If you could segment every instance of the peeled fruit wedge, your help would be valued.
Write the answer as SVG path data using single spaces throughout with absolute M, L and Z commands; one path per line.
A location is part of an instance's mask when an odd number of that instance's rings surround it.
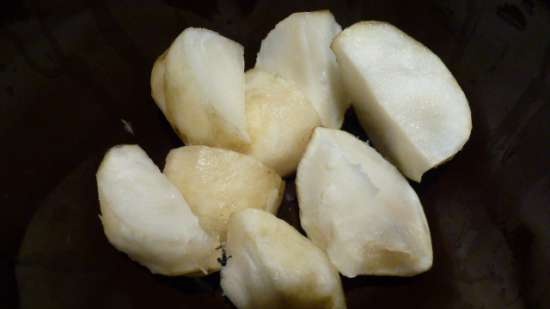
M 330 45 L 335 36 L 340 32 L 341 28 L 330 11 L 317 11 L 315 12 L 304 12 L 292 14 L 277 24 L 262 42 L 256 61 L 256 68 L 278 74 L 284 78 L 295 82 L 314 106 L 320 116 L 323 126 L 333 128 L 341 128 L 345 112 L 349 105 L 342 84 L 335 56 L 330 49 Z
M 281 202 L 284 190 L 284 183 L 277 173 L 252 157 L 228 150 L 203 146 L 187 146 L 174 149 L 167 156 L 164 171 L 166 175 L 176 186 L 188 202 L 193 212 L 198 218 L 201 225 L 207 233 L 219 243 L 225 242 L 226 237 L 227 223 L 231 214 L 239 210 L 250 208 L 258 208 L 275 214 Z M 220 257 L 220 250 L 211 253 L 216 257 Z
M 151 90 L 151 95 L 153 99 L 161 111 L 166 115 L 166 103 L 164 87 L 165 83 L 164 84 L 165 65 L 166 51 L 158 57 L 154 64 L 152 69 L 150 82 Z
M 221 271 L 221 285 L 225 295 L 240 309 L 254 309 L 258 308 L 273 309 L 285 308 L 290 309 L 346 309 L 345 301 L 338 272 L 330 263 L 324 252 L 317 247 L 287 223 L 266 212 L 255 209 L 246 209 L 234 214 L 229 221 L 226 249 L 228 259 L 227 264 Z
M 388 162 L 372 148 L 347 132 L 317 127 L 298 168 L 296 181 L 299 203 L 301 224 L 310 239 L 318 246 L 326 251 L 331 261 L 342 274 L 348 277 L 354 277 L 358 275 L 384 275 L 411 276 L 428 270 L 432 264 L 432 252 L 430 232 L 421 204 L 417 196 L 406 180 L 393 165 Z
M 216 241 L 204 231 L 199 222 L 178 190 L 160 171 L 147 155 L 139 146 L 132 145 L 114 146 L 106 155 L 97 173 L 97 181 L 101 213 L 100 217 L 108 240 L 119 250 L 128 254 L 132 259 L 149 268 L 151 272 L 166 275 L 203 274 L 216 265 L 216 260 L 209 258 L 217 245 Z
M 215 32 L 206 29 L 196 28 L 186 28 L 174 41 L 168 50 L 165 58 L 164 89 L 166 112 L 167 117 L 186 144 L 201 144 L 229 148 L 233 148 L 250 142 L 247 127 L 245 100 L 244 68 L 243 47 L 239 44 L 224 37 Z
M 243 148 L 241 152 L 251 155 L 276 171 L 282 176 L 289 175 L 295 171 L 315 127 L 320 126 L 320 119 L 315 109 L 294 83 L 279 76 L 257 69 L 252 69 L 246 73 L 245 79 L 246 83 L 246 107 L 251 143 Z
M 342 71 L 342 75 L 360 121 L 375 145 L 386 156 L 408 177 L 419 182 L 424 172 L 448 160 L 461 149 L 469 137 L 472 125 L 470 111 L 466 97 L 455 79 L 440 59 L 427 48 L 392 25 L 382 22 L 369 21 L 357 23 L 346 29 L 335 38 L 332 47 Z

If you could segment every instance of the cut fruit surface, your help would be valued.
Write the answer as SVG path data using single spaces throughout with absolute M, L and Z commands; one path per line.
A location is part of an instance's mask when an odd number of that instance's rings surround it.
M 249 143 L 250 139 L 248 135 L 245 106 L 244 62 L 243 49 L 241 45 L 222 36 L 214 31 L 198 28 L 186 28 L 174 41 L 168 50 L 165 58 L 164 89 L 166 112 L 167 117 L 185 143 L 232 148 Z
M 301 224 L 310 239 L 318 246 L 326 251 L 330 259 L 342 274 L 348 277 L 354 277 L 358 275 L 386 275 L 409 276 L 428 270 L 432 264 L 432 250 L 429 228 L 420 202 L 416 194 L 399 171 L 372 148 L 350 134 L 343 131 L 321 128 L 317 128 L 299 165 L 296 180 L 300 211 Z
M 128 254 L 132 259 L 149 268 L 152 272 L 165 275 L 204 274 L 210 269 L 217 267 L 216 260 L 209 257 L 218 243 L 201 228 L 198 220 L 176 187 L 168 180 L 140 147 L 134 145 L 114 146 L 106 155 L 97 173 L 97 181 L 101 213 L 101 219 L 107 239 L 119 250 Z
M 277 173 L 252 157 L 228 150 L 203 146 L 187 146 L 174 149 L 167 156 L 164 172 L 167 176 L 176 186 L 188 202 L 193 212 L 197 216 L 202 227 L 219 243 L 225 241 L 228 218 L 235 212 L 247 208 L 258 208 L 275 214 L 281 202 L 284 190 L 284 182 Z M 216 257 L 220 257 L 220 251 L 212 252 Z
M 150 82 L 151 90 L 151 95 L 153 99 L 161 111 L 166 115 L 166 103 L 164 87 L 165 63 L 166 51 L 158 57 L 154 64 L 152 69 Z
M 241 152 L 251 155 L 277 171 L 282 176 L 289 175 L 295 171 L 315 127 L 320 126 L 320 119 L 315 109 L 294 83 L 276 75 L 257 69 L 246 72 L 246 105 L 249 131 L 251 139 L 251 143 L 243 148 Z
M 340 32 L 341 28 L 330 11 L 317 11 L 315 12 L 304 12 L 292 14 L 277 24 L 262 42 L 260 51 L 257 56 L 256 67 L 263 70 L 277 74 L 296 83 L 310 101 L 319 114 L 323 126 L 334 128 L 340 128 L 343 122 L 344 114 L 349 105 L 344 91 L 335 57 L 330 49 L 330 45 L 335 36 Z
M 273 309 L 285 308 L 292 309 L 342 309 L 346 308 L 344 297 L 338 272 L 330 263 L 324 252 L 317 247 L 287 223 L 266 212 L 254 209 L 247 209 L 234 214 L 229 221 L 226 251 L 229 259 L 221 274 L 221 285 L 225 294 L 239 309 L 254 309 L 258 308 Z
M 341 32 L 334 40 L 332 47 L 342 71 L 343 78 L 359 119 L 375 146 L 386 156 L 408 177 L 419 182 L 424 172 L 446 161 L 461 149 L 469 137 L 472 125 L 470 111 L 466 97 L 455 79 L 440 59 L 426 47 L 390 24 L 372 21 L 357 23 Z

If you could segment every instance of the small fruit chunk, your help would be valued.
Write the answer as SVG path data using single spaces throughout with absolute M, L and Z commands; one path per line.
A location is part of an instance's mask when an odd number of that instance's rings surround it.
M 284 192 L 284 183 L 277 173 L 252 157 L 228 150 L 203 146 L 186 146 L 171 150 L 166 159 L 164 173 L 176 186 L 188 202 L 193 212 L 198 218 L 202 227 L 219 243 L 225 241 L 227 223 L 232 213 L 247 208 L 259 208 L 275 214 L 278 209 Z M 212 253 L 218 258 L 221 252 L 217 251 Z
M 384 275 L 411 276 L 428 270 L 432 264 L 432 250 L 429 228 L 419 199 L 404 177 L 388 162 L 372 148 L 347 132 L 317 127 L 298 168 L 296 181 L 299 201 L 301 223 L 309 238 L 317 245 L 326 251 L 331 261 L 342 274 L 348 277 L 354 277 L 358 275 Z
M 165 60 L 166 55 L 166 51 L 158 57 L 154 64 L 152 69 L 150 82 L 151 90 L 151 95 L 153 99 L 161 111 L 166 115 L 166 104 L 164 88 Z
M 247 132 L 247 126 L 245 106 L 244 64 L 243 49 L 241 45 L 207 29 L 195 28 L 186 28 L 174 41 L 168 50 L 165 59 L 164 88 L 166 111 L 167 117 L 185 143 L 232 148 L 249 143 L 250 139 Z
M 293 309 L 346 309 L 345 301 L 338 273 L 323 252 L 286 222 L 266 212 L 255 209 L 246 209 L 234 214 L 229 221 L 226 251 L 228 260 L 226 266 L 222 268 L 221 277 L 221 286 L 226 296 L 240 309 L 278 309 L 282 308 Z
M 330 45 L 335 36 L 340 32 L 341 28 L 330 11 L 316 11 L 314 12 L 304 12 L 292 14 L 277 24 L 262 42 L 260 51 L 257 56 L 256 67 L 266 71 L 278 74 L 284 78 L 295 82 L 310 101 L 319 114 L 323 126 L 333 128 L 341 128 L 345 112 L 349 105 L 341 80 L 335 56 L 330 49 Z
M 470 111 L 466 97 L 455 79 L 440 59 L 427 48 L 392 25 L 382 22 L 358 22 L 346 29 L 335 38 L 332 47 L 342 71 L 343 78 L 353 102 L 355 110 L 361 123 L 376 147 L 395 164 L 408 177 L 419 182 L 424 172 L 448 160 L 461 149 L 469 137 L 472 125 Z
M 251 155 L 275 170 L 282 176 L 289 175 L 295 171 L 315 127 L 320 126 L 320 119 L 315 109 L 294 83 L 276 75 L 258 69 L 254 69 L 247 72 L 245 77 L 246 83 L 246 107 L 251 143 L 243 148 L 241 152 Z
M 215 260 L 209 258 L 218 243 L 202 229 L 197 219 L 176 187 L 165 177 L 142 149 L 135 145 L 114 146 L 106 155 L 97 173 L 97 181 L 101 213 L 101 219 L 107 239 L 119 250 L 128 254 L 132 259 L 149 268 L 151 272 L 166 275 L 203 274 L 216 265 Z

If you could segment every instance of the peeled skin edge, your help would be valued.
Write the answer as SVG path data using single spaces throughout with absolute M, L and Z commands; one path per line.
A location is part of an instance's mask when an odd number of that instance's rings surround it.
M 166 115 L 166 103 L 164 89 L 164 83 L 165 63 L 166 51 L 158 57 L 155 62 L 152 69 L 150 82 L 151 90 L 151 95 L 153 99 L 161 111 Z
M 171 150 L 167 157 L 164 172 L 170 181 L 176 186 L 187 201 L 193 213 L 197 216 L 202 227 L 218 244 L 222 244 L 226 238 L 227 223 L 232 213 L 247 208 L 257 208 L 276 214 L 282 199 L 285 183 L 277 173 L 252 157 L 234 151 L 204 146 L 186 146 Z M 212 252 L 215 258 L 219 258 L 221 252 L 217 250 Z
M 341 128 L 345 112 L 349 106 L 349 101 L 344 90 L 335 56 L 331 50 L 330 45 L 335 36 L 340 33 L 341 28 L 330 11 L 323 11 L 293 13 L 278 23 L 262 42 L 260 50 L 257 56 L 255 67 L 269 72 L 278 74 L 284 78 L 295 82 L 310 101 L 319 114 L 323 126 L 333 128 Z
M 228 227 L 228 238 L 226 246 L 226 253 L 229 258 L 226 265 L 221 272 L 221 285 L 225 295 L 240 309 L 277 309 L 281 308 L 294 309 L 345 309 L 346 305 L 339 274 L 323 252 L 286 222 L 266 212 L 255 209 L 246 209 L 232 215 Z
M 416 194 L 399 171 L 372 148 L 347 132 L 317 127 L 298 168 L 296 181 L 299 203 L 301 224 L 310 239 L 318 246 L 326 251 L 331 261 L 344 276 L 353 277 L 360 275 L 380 275 L 411 276 L 425 271 L 431 268 L 433 257 L 429 227 L 420 202 Z
M 252 69 L 245 74 L 246 88 L 246 104 L 248 125 L 251 143 L 239 151 L 256 158 L 276 171 L 282 176 L 287 176 L 295 171 L 315 127 L 321 125 L 318 114 L 309 101 L 294 83 L 279 76 L 257 69 Z
M 204 275 L 211 269 L 217 267 L 217 260 L 209 258 L 217 243 L 201 227 L 198 219 L 192 212 L 187 203 L 178 190 L 160 171 L 143 150 L 138 145 L 122 145 L 111 148 L 105 156 L 97 172 L 97 182 L 101 214 L 100 216 L 104 231 L 110 243 L 119 250 L 127 254 L 132 259 L 146 267 L 153 273 L 171 276 L 180 275 Z
M 165 59 L 164 87 L 166 114 L 168 119 L 186 144 L 199 144 L 232 149 L 249 143 L 250 139 L 247 130 L 245 103 L 244 65 L 243 47 L 239 44 L 224 37 L 213 31 L 200 28 L 187 28 L 176 38 L 168 50 Z
M 443 163 L 453 157 L 463 146 L 469 138 L 472 125 L 470 111 L 466 97 L 455 79 L 440 59 L 426 47 L 392 25 L 382 22 L 368 21 L 354 24 L 340 33 L 333 42 L 332 49 L 336 55 L 346 87 L 352 99 L 354 108 L 361 123 L 376 147 L 387 157 L 409 178 L 419 182 L 424 172 Z

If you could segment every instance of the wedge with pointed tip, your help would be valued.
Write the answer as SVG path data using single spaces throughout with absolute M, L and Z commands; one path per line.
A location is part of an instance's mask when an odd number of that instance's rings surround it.
M 317 128 L 299 165 L 296 180 L 300 211 L 301 224 L 310 239 L 327 253 L 332 262 L 342 274 L 348 277 L 354 277 L 358 275 L 384 275 L 411 276 L 428 270 L 432 264 L 432 250 L 429 228 L 419 199 L 406 180 L 393 165 L 388 162 L 372 148 L 347 132 L 331 129 Z
M 275 170 L 282 176 L 289 175 L 295 171 L 315 127 L 320 126 L 320 120 L 318 114 L 309 101 L 297 87 L 296 84 L 277 75 L 257 69 L 246 72 L 246 105 L 249 131 L 251 139 L 251 143 L 243 148 L 241 152 L 251 155 Z
M 215 240 L 206 233 L 178 190 L 161 172 L 142 149 L 135 145 L 114 146 L 106 155 L 97 173 L 97 181 L 101 213 L 101 219 L 107 239 L 119 250 L 128 254 L 132 259 L 149 268 L 151 272 L 165 275 L 204 274 L 210 269 L 216 266 L 216 261 L 210 257 L 217 244 Z
M 340 32 L 341 28 L 330 11 L 316 11 L 314 12 L 304 12 L 292 14 L 277 24 L 262 42 L 260 51 L 257 56 L 256 67 L 269 72 L 276 73 L 287 79 L 295 82 L 314 106 L 320 117 L 323 126 L 334 128 L 341 128 L 345 112 L 349 105 L 340 78 L 335 56 L 330 49 L 330 45 L 334 37 Z
M 285 222 L 266 212 L 254 209 L 247 209 L 234 214 L 229 221 L 226 249 L 228 261 L 221 273 L 221 286 L 226 296 L 240 309 L 278 309 L 282 308 L 293 309 L 345 309 L 346 305 L 338 273 L 323 252 L 291 226 Z
M 426 47 L 390 24 L 374 21 L 357 23 L 346 29 L 335 38 L 332 47 L 342 71 L 343 78 L 353 102 L 358 118 L 376 147 L 395 164 L 408 177 L 419 182 L 424 172 L 448 160 L 461 149 L 469 137 L 472 125 L 470 111 L 466 97 L 455 79 L 440 59 Z
M 186 28 L 174 41 L 168 50 L 165 58 L 164 89 L 166 112 L 167 117 L 185 143 L 192 144 L 200 144 L 228 148 L 232 148 L 249 143 L 250 139 L 248 135 L 245 106 L 245 95 L 243 47 L 239 44 L 224 37 L 213 31 L 200 28 Z
M 167 156 L 164 172 L 167 176 L 176 186 L 188 202 L 194 214 L 196 214 L 202 227 L 219 243 L 225 241 L 227 225 L 230 215 L 237 211 L 248 208 L 258 208 L 275 214 L 281 202 L 284 190 L 284 182 L 277 173 L 252 157 L 232 151 L 204 146 L 186 146 L 174 149 Z M 215 258 L 220 257 L 220 252 L 216 250 L 213 254 Z

